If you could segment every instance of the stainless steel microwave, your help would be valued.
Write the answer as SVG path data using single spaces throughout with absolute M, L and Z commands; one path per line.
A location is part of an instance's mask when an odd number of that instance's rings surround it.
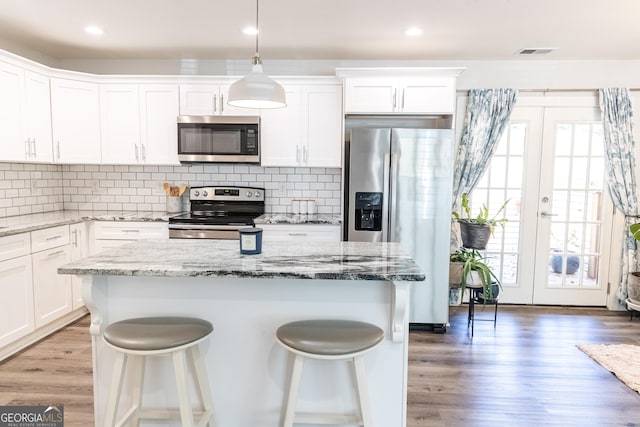
M 260 117 L 256 116 L 178 116 L 177 124 L 178 140 L 178 157 L 181 162 L 211 162 L 234 163 L 260 163 Z

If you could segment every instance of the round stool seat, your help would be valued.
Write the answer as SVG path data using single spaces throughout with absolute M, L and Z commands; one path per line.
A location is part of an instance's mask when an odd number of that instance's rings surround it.
M 128 319 L 114 323 L 106 327 L 103 336 L 105 341 L 114 346 L 128 350 L 145 351 L 163 350 L 181 346 L 208 336 L 213 330 L 212 324 L 206 320 L 186 317 L 148 317 Z
M 377 345 L 384 337 L 384 331 L 375 325 L 364 322 L 347 320 L 323 319 L 321 320 L 305 320 L 288 323 L 278 328 L 276 336 L 279 341 L 290 348 L 307 353 L 317 355 L 335 356 L 361 352 Z

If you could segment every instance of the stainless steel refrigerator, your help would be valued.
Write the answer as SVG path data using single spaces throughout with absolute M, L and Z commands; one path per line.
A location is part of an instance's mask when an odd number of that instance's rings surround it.
M 426 281 L 412 284 L 409 322 L 413 325 L 433 325 L 435 331 L 444 332 L 448 323 L 449 293 L 448 277 L 453 159 L 454 134 L 452 129 L 376 128 L 374 122 L 369 121 L 361 128 L 357 121 L 347 128 L 346 142 L 345 219 L 345 239 L 351 241 L 384 241 L 399 242 L 416 261 L 426 274 Z

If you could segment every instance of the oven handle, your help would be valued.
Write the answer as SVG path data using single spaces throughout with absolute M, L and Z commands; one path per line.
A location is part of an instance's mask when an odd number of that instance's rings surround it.
M 196 224 L 187 224 L 169 223 L 169 229 L 195 230 L 237 230 L 243 228 L 251 227 L 251 225 L 218 225 Z

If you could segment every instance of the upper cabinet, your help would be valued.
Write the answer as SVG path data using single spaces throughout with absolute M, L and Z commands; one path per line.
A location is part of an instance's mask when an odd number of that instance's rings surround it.
M 100 127 L 99 94 L 98 84 L 76 80 L 53 78 L 51 82 L 51 99 L 54 158 L 57 163 L 77 163 L 88 164 L 101 162 Z
M 51 124 L 49 86 L 49 78 L 7 63 L 0 63 L 0 115 L 1 119 L 0 138 L 3 142 L 3 149 L 0 155 L 0 160 L 9 161 L 51 162 L 52 156 Z
M 280 109 L 261 110 L 261 165 L 266 166 L 334 167 L 341 168 L 342 141 L 342 101 L 341 86 L 337 84 L 293 84 L 284 86 L 287 99 L 287 106 Z
M 178 114 L 178 86 L 174 84 L 100 84 L 100 106 L 102 149 L 102 163 L 109 164 L 178 164 L 177 151 L 177 131 L 176 118 Z
M 227 103 L 230 84 L 185 84 L 180 86 L 180 115 L 246 115 L 255 116 L 259 115 L 259 110 L 233 107 L 228 105 Z
M 414 78 L 401 77 L 397 78 L 345 78 L 345 113 L 399 113 L 422 114 L 453 114 L 455 106 L 455 79 L 447 77 L 442 78 L 434 77 Z

